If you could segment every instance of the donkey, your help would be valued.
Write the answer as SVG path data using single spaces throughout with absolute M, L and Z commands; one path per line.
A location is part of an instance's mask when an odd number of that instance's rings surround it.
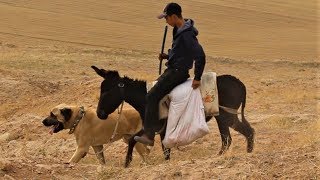
M 218 154 L 220 155 L 226 152 L 230 146 L 232 141 L 229 129 L 230 127 L 244 135 L 247 141 L 247 152 L 250 153 L 253 151 L 254 143 L 254 136 L 255 132 L 246 119 L 244 115 L 244 110 L 246 102 L 246 87 L 240 80 L 233 76 L 229 75 L 217 76 L 217 82 L 219 105 L 219 115 L 215 116 L 222 140 L 222 145 Z M 94 66 L 91 66 L 97 74 L 104 78 L 101 84 L 100 97 L 97 109 L 97 116 L 101 119 L 107 119 L 108 115 L 115 111 L 123 101 L 127 102 L 138 111 L 143 121 L 144 121 L 146 101 L 147 89 L 146 81 L 136 80 L 126 77 L 120 77 L 118 71 L 113 71 L 101 69 Z M 128 148 L 126 158 L 125 167 L 128 167 L 132 159 L 133 148 L 137 142 L 134 140 L 134 136 L 141 136 L 145 131 L 142 129 L 129 139 Z M 167 119 L 161 119 L 158 124 L 159 128 L 157 129 L 164 129 L 160 133 L 161 140 L 163 140 L 165 136 L 165 129 Z M 162 147 L 164 154 L 166 160 L 170 159 L 170 149 L 166 148 L 162 144 Z M 236 113 L 232 113 L 227 109 L 237 110 L 241 107 L 241 122 Z M 207 115 L 206 119 L 207 123 L 212 117 Z

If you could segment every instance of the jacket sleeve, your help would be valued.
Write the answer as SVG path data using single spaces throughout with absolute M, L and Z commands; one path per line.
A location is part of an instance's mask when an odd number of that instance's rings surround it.
M 194 79 L 200 81 L 201 79 L 201 77 L 203 73 L 206 61 L 206 58 L 203 52 L 203 55 L 196 57 L 195 58 L 195 65 L 194 72 L 195 76 Z
M 185 33 L 185 34 L 184 38 L 187 51 L 185 52 L 189 52 L 188 54 L 193 58 L 195 62 L 194 75 L 195 75 L 194 79 L 200 81 L 203 73 L 206 61 L 205 53 L 204 52 L 202 47 L 199 43 L 197 39 L 192 32 L 188 32 L 190 33 Z M 188 41 L 185 40 L 188 39 Z

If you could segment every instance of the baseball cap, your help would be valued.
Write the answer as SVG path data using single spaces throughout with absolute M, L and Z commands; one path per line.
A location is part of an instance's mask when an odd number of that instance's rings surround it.
M 163 11 L 164 12 L 156 17 L 159 19 L 161 19 L 167 16 L 170 16 L 174 14 L 179 15 L 181 14 L 182 10 L 181 11 L 181 6 L 176 3 L 171 3 L 167 4 Z

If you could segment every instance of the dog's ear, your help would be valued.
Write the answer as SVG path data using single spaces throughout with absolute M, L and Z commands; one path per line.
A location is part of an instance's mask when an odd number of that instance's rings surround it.
M 65 121 L 71 120 L 70 119 L 72 115 L 72 110 L 69 108 L 64 108 L 60 110 L 62 115 L 64 116 Z

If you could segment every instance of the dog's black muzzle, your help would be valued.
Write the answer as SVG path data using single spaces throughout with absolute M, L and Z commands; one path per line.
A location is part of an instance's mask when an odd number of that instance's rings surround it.
M 48 117 L 42 121 L 43 125 L 48 127 L 51 126 L 52 126 L 53 129 L 53 133 L 56 133 L 64 129 L 64 127 L 63 123 L 54 118 L 50 117 Z

